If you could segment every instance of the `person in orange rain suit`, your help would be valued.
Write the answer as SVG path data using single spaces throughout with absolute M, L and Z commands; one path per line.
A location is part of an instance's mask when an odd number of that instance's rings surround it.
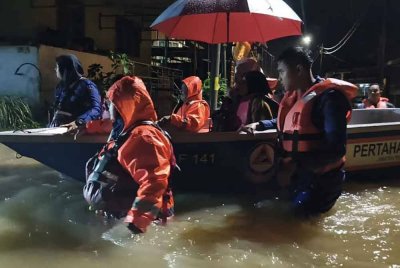
M 182 106 L 177 110 L 179 111 L 174 110 L 172 115 L 164 117 L 160 119 L 159 124 L 162 125 L 168 123 L 178 129 L 187 131 L 192 132 L 199 132 L 208 122 L 210 115 L 210 108 L 207 102 L 202 99 L 202 82 L 199 77 L 195 76 L 190 76 L 183 80 L 182 88 L 183 102 Z
M 87 165 L 87 182 L 84 188 L 84 197 L 93 209 L 102 210 L 114 215 L 125 216 L 125 222 L 133 233 L 143 233 L 153 220 L 159 218 L 164 220 L 173 214 L 173 199 L 172 194 L 168 186 L 171 170 L 175 165 L 175 159 L 172 146 L 167 134 L 154 123 L 157 118 L 153 103 L 142 80 L 137 77 L 124 77 L 112 85 L 107 94 L 111 104 L 110 111 L 113 127 L 110 139 L 101 152 L 90 160 Z

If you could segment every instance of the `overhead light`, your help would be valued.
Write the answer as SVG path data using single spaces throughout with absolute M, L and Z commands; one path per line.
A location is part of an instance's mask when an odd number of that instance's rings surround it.
M 303 44 L 307 46 L 311 44 L 312 40 L 311 36 L 309 35 L 305 35 L 304 37 L 303 35 L 302 42 Z

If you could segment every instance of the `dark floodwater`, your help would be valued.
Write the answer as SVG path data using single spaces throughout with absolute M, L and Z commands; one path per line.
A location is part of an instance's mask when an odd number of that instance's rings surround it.
M 15 153 L 0 145 L 0 267 L 192 267 L 304 267 L 319 266 L 348 267 L 400 267 L 400 183 L 392 181 L 372 183 L 348 183 L 344 194 L 330 213 L 318 218 L 306 220 L 298 220 L 285 211 L 283 205 L 275 201 L 267 201 L 257 207 L 247 204 L 243 198 L 234 196 L 188 195 L 177 196 L 177 216 L 165 226 L 152 226 L 145 235 L 132 237 L 121 222 L 108 221 L 89 212 L 81 196 L 81 184 L 72 180 L 61 179 L 58 173 L 30 159 L 15 159 Z

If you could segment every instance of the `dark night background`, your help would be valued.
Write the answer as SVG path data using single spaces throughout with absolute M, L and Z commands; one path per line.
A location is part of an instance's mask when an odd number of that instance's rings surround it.
M 400 25 L 400 0 L 285 0 L 304 21 L 304 33 L 312 36 L 312 42 L 309 47 L 316 61 L 313 67 L 315 73 L 331 75 L 359 83 L 382 83 L 386 81 L 387 94 L 400 96 L 400 33 L 398 29 Z M 149 31 L 148 25 L 165 9 L 175 0 L 15 0 L 0 0 L 0 43 L 14 45 L 34 44 L 47 43 L 40 39 L 40 31 L 44 31 L 45 24 L 51 24 L 41 20 L 41 28 L 28 29 L 30 24 L 34 24 L 38 19 L 34 17 L 35 11 L 44 11 L 50 13 L 48 7 L 34 8 L 35 4 L 40 6 L 44 3 L 54 3 L 49 6 L 54 9 L 57 15 L 52 17 L 54 32 L 63 37 L 75 38 L 92 37 L 97 50 L 86 50 L 90 52 L 104 53 L 111 49 L 118 49 L 118 42 L 129 36 L 131 43 L 121 47 L 130 48 L 134 52 L 126 51 L 131 56 L 136 57 L 144 47 L 150 47 L 152 39 L 145 40 L 139 31 Z M 167 60 L 167 66 L 184 70 L 186 76 L 197 72 L 203 79 L 210 67 L 205 60 L 208 56 L 206 51 L 198 51 L 199 62 L 196 68 L 191 62 L 173 63 Z M 275 57 L 287 46 L 301 44 L 301 37 L 289 37 L 268 42 L 268 52 Z M 355 33 L 341 49 L 332 55 L 323 55 L 322 62 L 319 52 L 321 46 L 332 47 L 339 42 L 358 20 L 360 24 Z M 185 49 L 170 49 L 167 54 L 171 59 L 174 55 L 192 57 L 193 44 L 189 44 Z M 274 58 L 268 58 L 265 69 L 269 75 L 276 76 Z M 145 56 L 150 60 L 151 56 L 163 57 L 165 53 L 162 47 L 154 48 Z M 115 14 L 115 26 L 106 22 L 111 18 L 101 18 L 102 14 Z M 111 28 L 99 30 L 98 23 L 103 20 L 104 24 L 111 25 Z M 67 45 L 48 43 L 48 45 L 71 48 Z M 72 14 L 81 14 L 74 18 L 67 12 L 72 10 Z M 112 37 L 110 29 L 114 29 L 116 38 Z M 17 29 L 24 30 L 20 35 Z M 24 26 L 18 26 L 25 20 Z M 119 13 L 112 11 L 114 7 Z M 120 34 L 123 38 L 117 38 Z
M 341 70 L 359 68 L 370 68 L 379 67 L 380 58 L 385 63 L 391 60 L 400 58 L 400 34 L 399 30 L 400 22 L 400 1 L 396 0 L 340 0 L 332 1 L 310 0 L 303 0 L 305 14 L 303 14 L 300 0 L 285 0 L 297 13 L 301 17 L 305 23 L 305 33 L 310 34 L 313 39 L 310 48 L 313 52 L 314 56 L 318 56 L 318 46 L 331 47 L 337 44 L 345 35 L 358 19 L 361 23 L 357 30 L 342 49 L 332 55 L 324 55 L 323 59 L 322 70 L 320 70 L 320 58 L 317 59 L 314 70 L 322 73 Z M 288 44 L 296 44 L 297 38 L 291 38 L 292 40 L 284 40 L 272 41 L 270 47 L 274 54 L 279 54 L 283 43 Z M 385 50 L 384 58 L 380 56 L 385 46 Z M 383 39 L 386 31 L 386 45 Z

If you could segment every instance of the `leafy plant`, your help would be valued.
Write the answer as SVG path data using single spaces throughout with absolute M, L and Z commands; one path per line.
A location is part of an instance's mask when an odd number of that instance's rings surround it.
M 109 58 L 112 62 L 111 66 L 112 70 L 109 72 L 104 72 L 102 65 L 96 63 L 89 66 L 88 71 L 88 78 L 92 80 L 98 87 L 100 91 L 104 96 L 109 87 L 113 84 L 118 77 L 122 75 L 132 75 L 134 71 L 134 63 L 127 54 L 121 54 L 110 51 Z
M 31 110 L 29 106 L 23 98 L 15 96 L 0 96 L 0 129 L 7 130 L 12 130 L 30 128 L 36 128 L 40 125 L 32 119 L 32 114 Z
M 219 82 L 218 99 L 217 106 L 220 106 L 222 102 L 222 99 L 226 96 L 227 92 L 227 86 L 228 82 L 227 79 L 222 78 L 218 80 L 220 81 Z M 204 80 L 203 85 L 203 98 L 209 102 L 210 102 L 211 98 L 211 88 L 211 82 L 210 73 L 208 73 L 208 78 Z

